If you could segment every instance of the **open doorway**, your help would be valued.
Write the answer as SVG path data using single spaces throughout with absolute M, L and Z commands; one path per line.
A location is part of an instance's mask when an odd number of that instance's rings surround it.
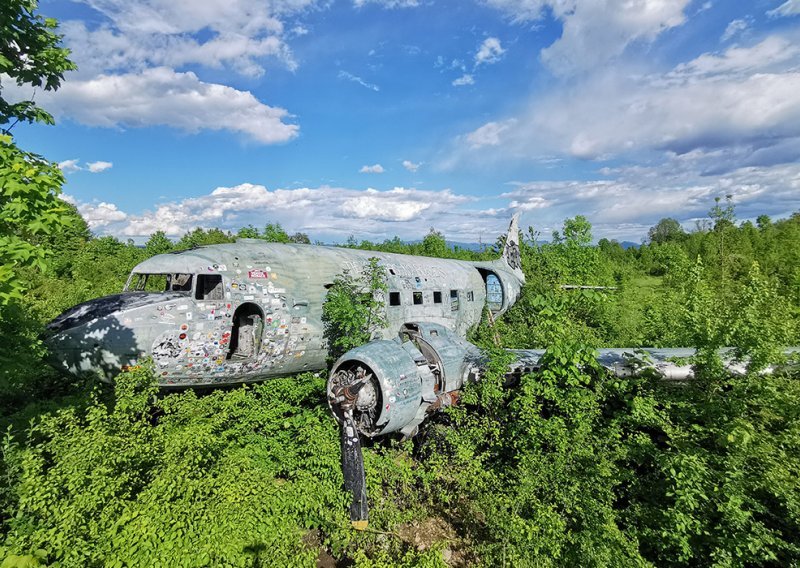
M 252 303 L 243 303 L 234 312 L 229 351 L 226 358 L 230 360 L 256 358 L 260 352 L 264 325 L 264 316 L 260 307 Z
M 502 283 L 497 274 L 491 271 L 483 269 L 479 269 L 486 286 L 486 301 L 491 313 L 496 314 L 502 310 L 505 298 L 504 297 L 504 291 Z

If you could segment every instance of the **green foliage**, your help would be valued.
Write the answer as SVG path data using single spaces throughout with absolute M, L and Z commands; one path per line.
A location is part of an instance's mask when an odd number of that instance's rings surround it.
M 679 222 L 673 218 L 662 218 L 657 224 L 648 231 L 648 237 L 651 243 L 661 244 L 673 241 L 680 241 L 685 237 L 685 233 Z
M 154 256 L 154 255 L 167 253 L 173 250 L 173 244 L 163 231 L 158 231 L 152 234 L 145 245 L 145 250 L 147 257 Z
M 113 393 L 95 391 L 86 409 L 70 407 L 39 417 L 21 440 L 7 436 L 3 446 L 4 487 L 14 489 L 0 494 L 5 538 L 0 541 L 0 559 L 9 563 L 39 556 L 58 566 L 207 566 L 312 565 L 321 553 L 362 566 L 413 565 L 441 565 L 441 550 L 420 551 L 396 537 L 389 539 L 381 533 L 355 533 L 349 528 L 339 466 L 338 431 L 324 403 L 324 380 L 309 374 L 259 385 L 199 395 L 193 391 L 158 396 L 150 364 L 120 374 Z M 366 449 L 368 484 L 373 495 L 372 525 L 381 531 L 420 517 L 422 510 L 402 504 L 414 500 L 417 477 L 406 447 Z
M 183 250 L 208 245 L 230 243 L 235 242 L 235 238 L 229 232 L 225 232 L 217 228 L 205 230 L 201 228 L 197 228 L 185 234 L 174 246 L 174 250 Z
M 68 58 L 69 50 L 59 46 L 61 37 L 55 33 L 58 24 L 54 19 L 44 18 L 36 12 L 38 4 L 36 0 L 5 0 L 0 7 L 0 72 L 21 86 L 41 87 L 45 90 L 57 90 L 65 72 L 77 68 Z M 53 117 L 32 100 L 10 103 L 4 98 L 0 86 L 0 125 L 6 125 L 12 120 L 16 121 L 53 123 Z M 9 131 L 10 126 L 3 129 L 4 135 Z
M 64 179 L 59 169 L 53 164 L 34 154 L 22 151 L 15 146 L 10 136 L 0 135 L 0 307 L 11 300 L 21 298 L 25 286 L 19 276 L 19 269 L 25 267 L 43 268 L 48 251 L 35 243 L 38 237 L 55 232 L 68 223 L 67 205 L 58 198 Z
M 380 330 L 386 325 L 385 318 L 384 296 L 387 288 L 385 268 L 379 264 L 379 259 L 371 257 L 357 279 L 346 270 L 335 278 L 327 293 L 323 307 L 322 320 L 324 328 L 323 333 L 328 344 L 329 360 L 333 362 L 350 349 L 368 342 Z
M 27 292 L 1 312 L 0 428 L 10 427 L 0 464 L 0 565 L 121 566 L 229 566 L 308 565 L 323 562 L 360 566 L 518 565 L 523 566 L 791 566 L 800 563 L 800 429 L 800 386 L 793 375 L 760 375 L 759 370 L 780 363 L 781 346 L 800 343 L 800 217 L 721 227 L 626 250 L 611 240 L 590 247 L 591 226 L 586 219 L 567 220 L 557 243 L 538 243 L 533 229 L 520 247 L 527 282 L 520 300 L 493 328 L 479 328 L 471 338 L 492 351 L 484 380 L 465 389 L 458 405 L 426 424 L 419 439 L 364 441 L 372 533 L 350 530 L 340 470 L 338 431 L 325 405 L 324 379 L 308 375 L 242 388 L 200 392 L 158 393 L 147 365 L 121 375 L 113 390 L 60 377 L 44 368 L 38 336 L 42 323 L 76 302 L 120 290 L 131 268 L 148 256 L 177 248 L 157 232 L 143 249 L 107 237 L 93 238 L 73 207 L 66 206 L 70 224 L 50 233 L 30 236 L 30 242 L 56 253 L 47 266 L 16 267 Z M 368 340 L 379 325 L 386 280 L 375 260 L 358 275 L 343 274 L 329 291 L 326 310 L 331 332 L 338 332 L 340 352 Z M 610 379 L 595 366 L 594 346 L 647 345 L 700 347 L 694 366 L 700 379 L 678 386 L 648 378 Z M 422 242 L 351 243 L 355 247 L 467 259 L 496 258 L 498 250 L 478 253 L 448 247 L 442 235 L 433 232 Z M 547 347 L 542 369 L 507 387 L 508 353 L 493 348 L 496 335 L 504 347 Z M 716 355 L 716 347 L 731 344 L 750 369 L 745 376 L 729 376 Z M 231 241 L 231 234 L 197 229 L 183 237 L 181 247 Z M 606 290 L 563 290 L 561 284 L 608 286 Z M 265 237 L 249 226 L 238 236 Z

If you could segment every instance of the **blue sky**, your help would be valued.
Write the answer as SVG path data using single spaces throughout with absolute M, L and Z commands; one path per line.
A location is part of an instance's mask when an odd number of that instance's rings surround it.
M 420 238 L 433 226 L 453 241 L 495 240 L 514 212 L 545 236 L 576 213 L 589 217 L 596 237 L 640 241 L 661 217 L 676 217 L 689 229 L 706 214 L 716 196 L 733 195 L 740 220 L 764 214 L 783 218 L 800 208 L 800 0 L 492 0 L 439 2 L 435 0 L 142 0 L 40 1 L 40 13 L 57 18 L 79 71 L 68 74 L 58 93 L 37 93 L 35 99 L 57 116 L 56 127 L 18 125 L 13 132 L 19 144 L 59 162 L 68 179 L 64 190 L 98 234 L 140 238 L 160 229 L 175 237 L 197 226 L 229 229 L 275 222 L 319 240 Z M 4 96 L 28 97 L 30 92 L 5 86 Z

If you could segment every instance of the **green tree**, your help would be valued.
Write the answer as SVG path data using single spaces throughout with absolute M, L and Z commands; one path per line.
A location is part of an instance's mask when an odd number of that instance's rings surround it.
M 77 68 L 69 59 L 69 50 L 60 46 L 61 36 L 56 34 L 57 24 L 55 20 L 36 14 L 37 0 L 5 0 L 0 6 L 0 72 L 20 86 L 29 86 L 46 90 L 57 90 L 65 72 Z M 10 125 L 2 128 L 5 135 L 18 121 L 53 123 L 53 117 L 32 100 L 10 103 L 3 96 L 0 82 L 0 125 Z
M 58 197 L 65 179 L 57 167 L 37 155 L 20 150 L 7 132 L 19 121 L 53 123 L 53 117 L 32 101 L 10 103 L 3 96 L 2 85 L 0 81 L 0 125 L 4 125 L 0 137 L 0 305 L 5 305 L 13 298 L 20 298 L 23 285 L 19 278 L 19 269 L 30 266 L 43 267 L 47 251 L 36 244 L 37 237 L 50 234 L 68 223 L 67 206 Z M 36 13 L 37 4 L 35 0 L 9 0 L 0 4 L 0 72 L 20 86 L 42 87 L 46 90 L 56 90 L 65 72 L 76 67 L 68 58 L 69 51 L 59 45 L 61 37 L 53 32 L 58 27 L 54 19 L 44 19 Z
M 290 242 L 300 244 L 311 244 L 309 236 L 305 233 L 297 232 L 290 236 Z
M 659 244 L 682 239 L 686 234 L 679 222 L 673 218 L 662 218 L 655 226 L 651 227 L 648 233 L 648 237 L 651 243 Z
M 175 249 L 180 250 L 192 248 L 200 246 L 235 242 L 235 238 L 229 233 L 216 228 L 205 230 L 201 228 L 197 228 L 182 236 L 180 240 L 175 244 Z
M 387 288 L 385 268 L 379 264 L 379 259 L 372 257 L 357 278 L 346 269 L 336 277 L 327 294 L 323 307 L 322 319 L 324 328 L 324 336 L 328 343 L 329 361 L 333 361 L 350 349 L 368 342 L 385 324 L 385 309 L 384 296 Z
M 260 234 L 258 229 L 252 225 L 248 225 L 248 226 L 240 228 L 237 233 L 237 238 L 259 238 Z
M 287 243 L 292 242 L 290 237 L 283 228 L 280 223 L 270 223 L 265 226 L 263 234 L 259 237 L 269 242 L 282 243 Z
M 36 155 L 20 150 L 8 135 L 0 135 L 0 305 L 7 304 L 12 298 L 20 298 L 24 285 L 19 276 L 19 269 L 26 267 L 44 268 L 48 250 L 38 245 L 39 237 L 52 233 L 69 223 L 68 206 L 59 197 L 64 179 L 59 169 L 53 164 Z
M 169 252 L 173 249 L 173 243 L 166 235 L 164 231 L 157 231 L 151 235 L 145 245 L 145 251 L 148 257 Z
M 439 257 L 440 258 L 448 256 L 448 249 L 444 235 L 431 227 L 429 233 L 424 238 L 422 242 L 422 248 L 421 253 L 425 256 Z

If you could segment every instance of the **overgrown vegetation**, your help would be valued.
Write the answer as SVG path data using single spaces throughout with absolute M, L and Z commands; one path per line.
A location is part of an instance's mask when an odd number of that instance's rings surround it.
M 531 228 L 520 247 L 527 283 L 519 303 L 488 333 L 478 329 L 470 338 L 492 353 L 487 379 L 466 389 L 459 404 L 427 425 L 415 441 L 380 440 L 364 448 L 372 531 L 351 531 L 341 479 L 337 426 L 325 406 L 324 377 L 308 374 L 252 386 L 200 392 L 159 393 L 149 364 L 122 373 L 113 388 L 56 375 L 44 365 L 38 335 L 46 321 L 76 303 L 119 290 L 132 266 L 154 254 L 235 239 L 219 229 L 192 230 L 176 243 L 156 232 L 143 248 L 92 234 L 76 210 L 57 199 L 62 179 L 54 166 L 19 149 L 7 135 L 0 137 L 0 405 L 0 425 L 4 431 L 0 477 L 0 567 L 29 566 L 389 566 L 792 566 L 800 564 L 800 385 L 791 373 L 761 374 L 766 367 L 782 363 L 781 346 L 800 343 L 800 213 L 779 221 L 736 222 L 732 200 L 716 200 L 707 222 L 688 233 L 667 218 L 652 228 L 648 245 L 626 249 L 605 238 L 593 247 L 590 221 L 578 215 L 545 244 Z M 20 82 L 57 89 L 62 73 L 72 67 L 55 34 L 55 22 L 35 16 L 35 1 L 13 0 L 0 8 L 0 25 L 18 22 L 14 31 L 1 30 L 0 71 Z M 374 260 L 362 275 L 343 274 L 332 286 L 326 306 L 328 332 L 336 351 L 366 341 L 382 316 L 382 268 Z M 696 346 L 696 380 L 676 386 L 650 377 L 611 379 L 594 363 L 593 348 L 614 345 Z M 496 258 L 498 245 L 477 253 L 451 247 L 434 229 L 421 243 L 348 241 L 350 247 L 463 259 Z M 502 387 L 507 354 L 494 346 L 495 336 L 505 348 L 547 347 L 542 372 L 523 377 L 516 388 Z M 0 126 L 9 131 L 15 121 L 52 120 L 32 102 L 12 106 L 0 98 Z M 236 236 L 288 243 L 308 243 L 306 234 L 288 235 L 278 223 L 245 228 Z M 750 362 L 745 376 L 728 375 L 715 354 L 721 345 L 731 345 Z M 604 286 L 602 290 L 564 290 L 563 284 Z
M 521 246 L 527 282 L 521 301 L 495 327 L 504 347 L 548 347 L 545 370 L 512 389 L 501 388 L 505 356 L 485 329 L 471 337 L 494 353 L 488 379 L 463 393 L 462 403 L 432 422 L 414 442 L 378 441 L 364 449 L 373 532 L 357 533 L 350 530 L 339 465 L 338 431 L 324 403 L 324 378 L 306 375 L 253 386 L 205 392 L 157 393 L 147 366 L 124 374 L 113 389 L 68 381 L 45 370 L 35 338 L 43 321 L 81 300 L 120 289 L 129 268 L 150 254 L 217 240 L 224 232 L 195 230 L 176 245 L 157 233 L 142 250 L 109 237 L 93 238 L 74 210 L 72 223 L 46 241 L 50 250 L 61 251 L 45 269 L 25 268 L 29 294 L 3 311 L 4 337 L 16 342 L 15 367 L 6 367 L 3 397 L 4 425 L 12 425 L 3 445 L 0 554 L 8 565 L 252 566 L 351 563 L 358 565 L 669 565 L 782 566 L 800 562 L 800 385 L 791 374 L 760 375 L 759 370 L 780 360 L 780 347 L 798 342 L 797 245 L 800 241 L 800 214 L 778 222 L 714 225 L 627 250 L 610 241 L 587 247 L 591 228 L 585 219 L 572 220 L 552 243 L 536 242 L 532 230 Z M 677 387 L 648 377 L 609 380 L 594 363 L 593 347 L 642 344 L 698 346 L 697 381 Z M 373 261 L 363 275 L 343 274 L 332 289 L 326 311 L 349 347 L 369 338 L 369 328 L 381 315 L 381 266 Z M 747 376 L 728 376 L 716 359 L 715 348 L 733 344 L 751 363 Z M 425 246 L 457 258 L 499 254 L 453 250 L 434 232 Z M 611 286 L 614 290 L 563 290 L 566 283 Z M 422 252 L 412 243 L 405 252 Z

